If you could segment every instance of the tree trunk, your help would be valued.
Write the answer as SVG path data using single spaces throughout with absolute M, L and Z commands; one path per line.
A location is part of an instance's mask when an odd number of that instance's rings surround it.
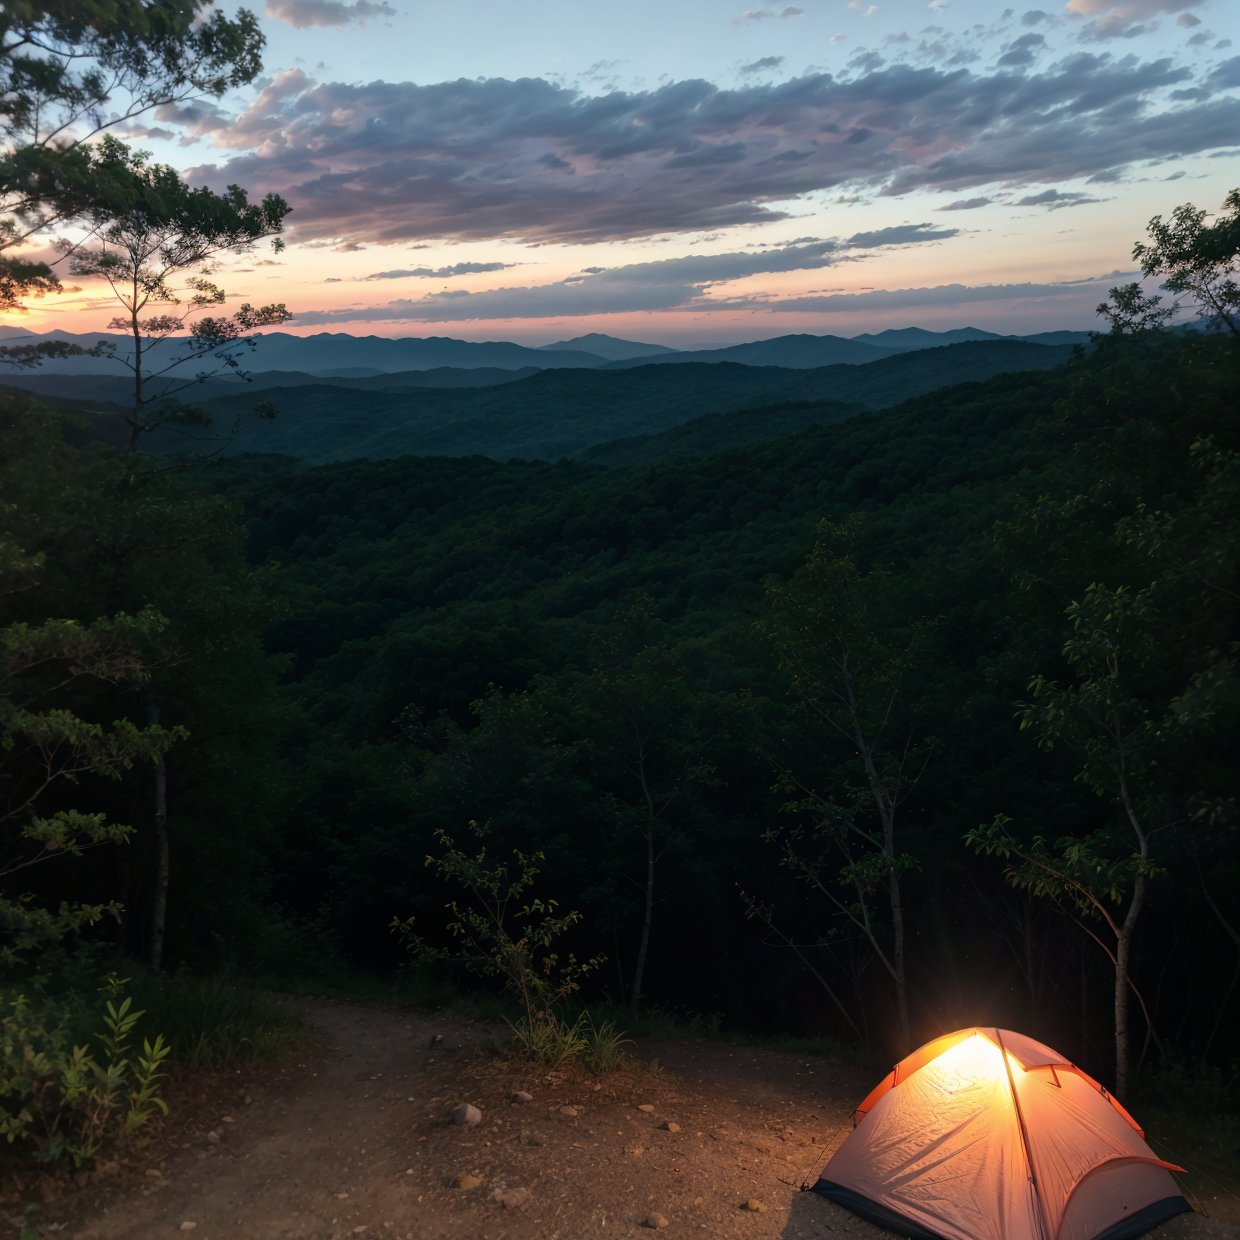
M 149 938 L 148 963 L 153 972 L 158 973 L 162 967 L 170 862 L 167 826 L 167 776 L 165 760 L 162 753 L 156 764 L 154 774 L 154 821 L 156 856 L 155 884 L 152 902 Z M 160 711 L 158 702 L 151 700 L 148 709 L 149 720 L 152 725 L 158 724 Z
M 1128 1096 L 1128 1080 L 1130 1058 L 1128 1022 L 1129 1000 L 1129 966 L 1132 932 L 1125 926 L 1117 937 L 1114 994 L 1115 1054 L 1116 1065 L 1115 1082 L 1115 1093 L 1121 1101 Z
M 893 961 L 895 976 L 896 1001 L 904 1054 L 912 1050 L 911 1030 L 906 983 L 904 914 L 900 881 L 892 859 L 892 867 L 889 877 L 889 886 L 893 935 Z
M 645 832 L 647 849 L 647 855 L 644 914 L 639 948 L 635 968 L 630 1004 L 631 1010 L 635 1013 L 640 1010 L 643 994 L 644 974 L 652 923 L 654 896 L 655 870 L 656 861 L 654 843 L 654 821 L 648 818 Z

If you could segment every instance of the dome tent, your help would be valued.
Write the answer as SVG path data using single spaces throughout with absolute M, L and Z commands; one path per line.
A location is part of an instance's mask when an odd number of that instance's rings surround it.
M 827 1164 L 814 1190 L 887 1229 L 922 1240 L 1129 1240 L 1190 1207 L 1170 1173 L 1183 1169 L 1158 1158 L 1145 1142 L 1141 1128 L 1103 1087 L 1052 1049 L 1021 1034 L 993 1028 L 969 1028 L 935 1039 L 899 1062 L 853 1113 L 853 1130 Z

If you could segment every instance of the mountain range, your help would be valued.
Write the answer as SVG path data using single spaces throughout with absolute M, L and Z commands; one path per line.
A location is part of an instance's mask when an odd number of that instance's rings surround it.
M 911 327 L 851 338 L 832 335 L 793 334 L 716 349 L 680 350 L 594 334 L 535 348 L 504 341 L 473 342 L 444 337 L 400 338 L 323 333 L 302 337 L 279 331 L 262 334 L 255 349 L 242 358 L 245 369 L 254 374 L 275 371 L 298 372 L 312 376 L 355 380 L 414 371 L 443 370 L 621 369 L 649 365 L 730 362 L 742 365 L 810 369 L 839 364 L 862 364 L 903 353 L 967 343 L 1008 341 L 1050 345 L 1087 343 L 1087 332 L 1061 332 L 1024 336 L 1004 336 L 967 326 L 940 333 Z M 105 334 L 75 334 L 55 332 L 34 336 L 9 327 L 0 331 L 0 337 L 25 343 L 60 341 L 88 348 L 106 340 L 122 355 L 130 344 L 127 337 Z M 93 374 L 120 367 L 86 355 L 46 361 L 39 369 L 40 374 Z
M 278 453 L 311 462 L 424 455 L 538 459 L 589 456 L 600 464 L 705 452 L 726 445 L 772 438 L 803 426 L 882 408 L 952 385 L 986 380 L 1003 373 L 1056 368 L 1070 357 L 1071 347 L 997 338 L 900 351 L 875 349 L 877 360 L 811 368 L 702 361 L 675 355 L 682 364 L 666 366 L 664 354 L 633 364 L 518 371 L 416 370 L 384 375 L 322 377 L 299 371 L 256 372 L 251 385 L 232 379 L 195 385 L 184 396 L 208 407 L 219 427 L 243 426 L 225 445 L 228 452 Z M 61 375 L 32 372 L 6 380 L 86 415 L 100 432 L 117 425 L 130 388 L 123 374 Z M 146 439 L 151 451 L 178 451 L 187 441 L 168 433 Z M 252 422 L 259 400 L 271 400 L 280 412 L 273 424 Z M 694 428 L 666 437 L 691 422 Z M 601 446 L 621 442 L 614 453 Z

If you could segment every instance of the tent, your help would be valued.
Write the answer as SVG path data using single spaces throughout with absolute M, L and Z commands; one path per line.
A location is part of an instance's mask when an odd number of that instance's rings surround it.
M 1129 1240 L 1190 1207 L 1170 1172 L 1183 1169 L 1159 1159 L 1145 1143 L 1143 1132 L 1126 1110 L 1099 1084 L 1052 1049 L 1024 1035 L 994 1028 L 969 1028 L 933 1040 L 898 1063 L 855 1110 L 852 1131 L 827 1164 L 814 1190 L 887 1229 L 921 1240 Z

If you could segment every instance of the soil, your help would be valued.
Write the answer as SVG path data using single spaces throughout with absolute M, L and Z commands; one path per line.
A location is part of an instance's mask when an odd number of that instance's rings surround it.
M 551 1072 L 498 1054 L 499 1030 L 446 1018 L 321 1000 L 296 1000 L 323 1032 L 322 1053 L 259 1079 L 233 1074 L 172 1098 L 175 1116 L 144 1152 L 96 1170 L 92 1182 L 61 1185 L 37 1211 L 21 1214 L 21 1202 L 5 1201 L 0 1236 L 17 1235 L 23 1223 L 37 1234 L 87 1240 L 143 1240 L 170 1237 L 243 1240 L 579 1240 L 663 1230 L 670 1236 L 694 1234 L 726 1240 L 892 1239 L 824 1198 L 800 1190 L 847 1132 L 851 1109 L 872 1083 L 856 1069 L 813 1057 L 690 1040 L 642 1043 L 636 1065 L 595 1078 L 578 1066 Z M 1207 1213 L 1184 1214 L 1151 1234 L 1154 1240 L 1240 1240 L 1240 1203 L 1224 1191 L 1197 1190 Z M 464 1102 L 479 1108 L 477 1125 L 454 1125 L 451 1111 Z

